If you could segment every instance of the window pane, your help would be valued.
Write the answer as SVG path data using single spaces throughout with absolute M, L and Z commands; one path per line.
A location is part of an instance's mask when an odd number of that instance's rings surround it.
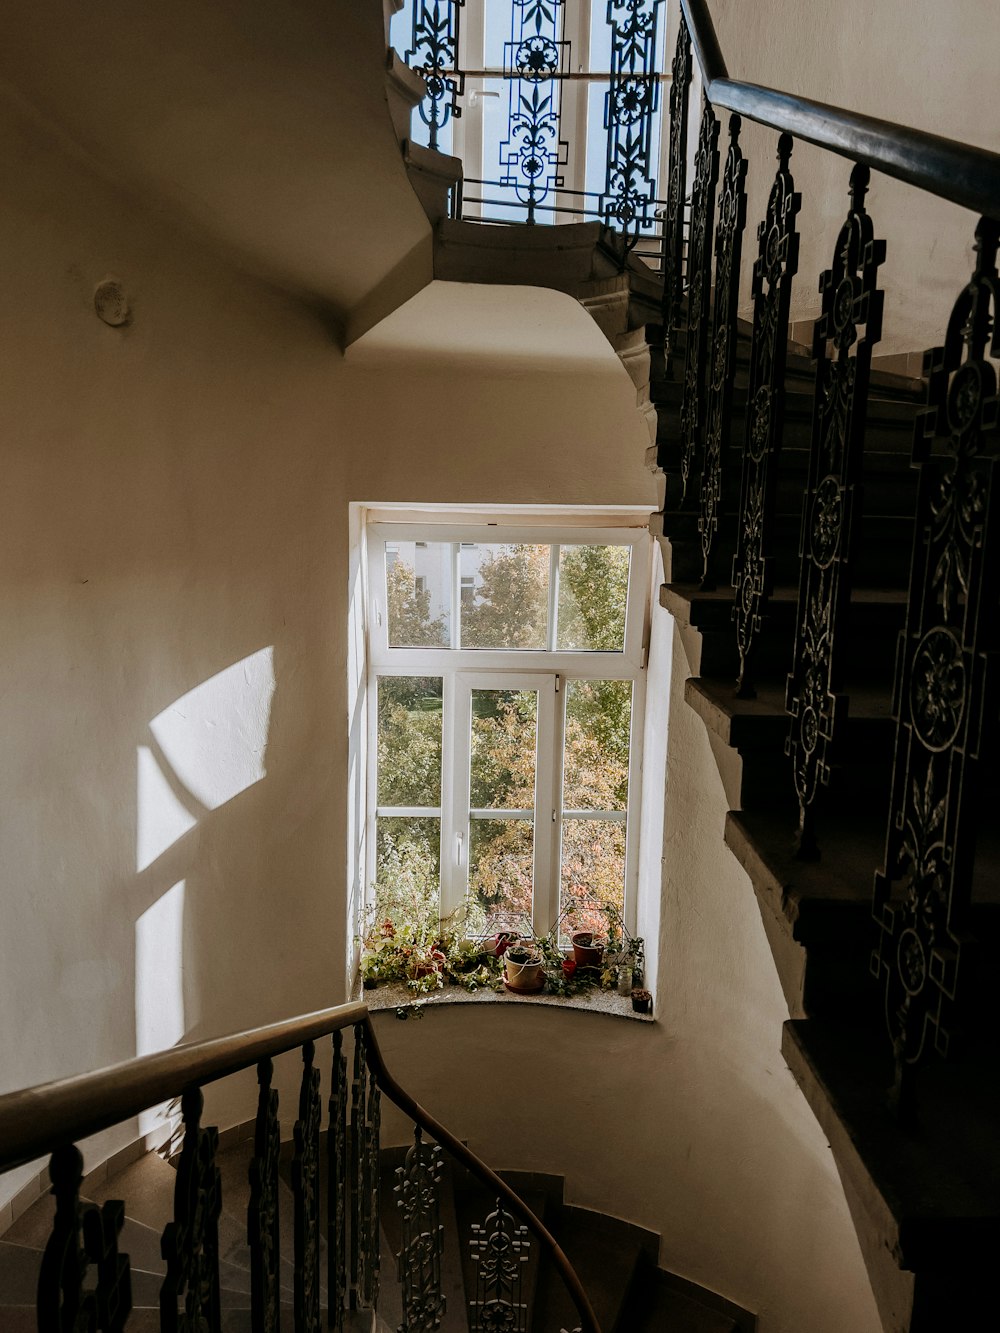
M 561 650 L 623 651 L 624 644 L 630 550 L 629 546 L 561 546 L 560 553 L 560 569 L 557 647 Z
M 438 903 L 440 879 L 440 819 L 431 817 L 412 818 L 392 817 L 379 817 L 376 822 L 376 874 L 377 898 L 387 912 L 391 912 L 394 903 L 408 915 L 408 919 L 419 919 L 426 908 L 428 898 Z
M 533 864 L 533 822 L 529 820 L 491 820 L 473 819 L 470 828 L 469 869 L 469 897 L 485 911 L 488 931 L 494 913 L 518 913 L 530 919 L 532 902 Z
M 472 693 L 472 725 L 469 805 L 473 809 L 530 809 L 534 808 L 537 731 L 537 692 L 488 689 L 474 689 Z
M 572 680 L 567 682 L 563 808 L 570 810 L 623 810 L 627 809 L 632 695 L 632 681 Z
M 590 929 L 604 933 L 607 929 L 607 920 L 597 904 L 606 903 L 612 904 L 620 914 L 624 909 L 626 826 L 624 822 L 609 820 L 564 819 L 562 837 L 560 910 L 575 908 L 564 928 L 568 933 L 575 929 Z M 598 900 L 596 905 L 582 900 Z
M 461 614 L 461 642 L 463 648 L 542 649 L 547 647 L 549 564 L 549 545 L 487 543 L 463 545 L 460 552 L 460 574 L 462 583 Z
M 440 806 L 441 799 L 442 715 L 442 679 L 438 677 L 380 677 L 378 681 L 378 762 L 377 803 L 381 806 Z
M 403 540 L 385 543 L 388 642 L 390 647 L 448 647 L 450 643 L 451 594 L 451 544 L 441 542 L 418 543 Z

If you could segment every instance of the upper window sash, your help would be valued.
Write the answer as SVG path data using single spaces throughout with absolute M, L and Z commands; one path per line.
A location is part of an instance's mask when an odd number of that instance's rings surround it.
M 429 670 L 490 670 L 514 667 L 515 658 L 537 670 L 571 670 L 578 675 L 623 678 L 641 670 L 646 611 L 646 592 L 649 576 L 649 542 L 646 530 L 592 526 L 500 524 L 370 523 L 367 528 L 367 563 L 369 655 L 372 666 Z M 388 637 L 385 546 L 402 542 L 442 543 L 460 549 L 462 543 L 487 544 L 527 544 L 565 547 L 588 546 L 626 546 L 631 548 L 623 650 L 612 651 L 545 648 L 389 647 Z M 453 589 L 449 613 L 453 620 L 461 614 L 460 566 L 451 563 Z M 550 576 L 550 624 L 554 623 L 556 588 Z

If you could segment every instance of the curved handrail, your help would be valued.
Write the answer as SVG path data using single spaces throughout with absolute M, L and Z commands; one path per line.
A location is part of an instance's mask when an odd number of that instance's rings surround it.
M 387 1070 L 369 1017 L 365 1022 L 368 1062 L 383 1093 L 484 1184 L 527 1224 L 547 1253 L 567 1288 L 580 1316 L 582 1333 L 601 1333 L 591 1304 L 578 1276 L 558 1243 L 542 1222 L 508 1185 L 467 1147 L 432 1116 L 399 1085 Z
M 579 1314 L 581 1333 L 601 1333 L 587 1294 L 568 1258 L 540 1219 L 505 1182 L 404 1090 L 386 1069 L 366 1003 L 354 1002 L 225 1037 L 180 1045 L 158 1053 L 132 1059 L 96 1071 L 26 1088 L 0 1097 L 0 1171 L 11 1169 L 107 1128 L 175 1096 L 189 1086 L 203 1086 L 341 1030 L 363 1027 L 368 1065 L 383 1093 L 478 1179 L 530 1228 L 560 1275 Z
M 974 211 L 1000 219 L 1000 154 L 763 86 L 731 79 L 706 0 L 679 0 L 703 77 L 705 93 L 711 103 L 826 149 Z
M 368 1006 L 358 1001 L 224 1037 L 179 1045 L 161 1052 L 131 1059 L 99 1070 L 30 1087 L 0 1097 L 0 1171 L 35 1160 L 62 1145 L 77 1142 L 177 1095 L 187 1086 L 203 1086 L 295 1048 L 366 1020 Z

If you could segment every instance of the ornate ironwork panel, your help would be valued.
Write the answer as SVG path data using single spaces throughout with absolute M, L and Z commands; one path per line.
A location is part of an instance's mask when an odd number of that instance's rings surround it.
M 350 1162 L 351 1222 L 350 1302 L 352 1310 L 363 1306 L 376 1307 L 379 1293 L 380 1245 L 379 1233 L 380 1151 L 380 1094 L 376 1081 L 368 1069 L 364 1027 L 358 1024 L 355 1029 L 355 1049 L 351 1101 Z
M 607 16 L 611 34 L 611 78 L 605 106 L 605 128 L 607 132 L 606 186 L 599 205 L 607 224 L 618 228 L 625 238 L 626 249 L 633 248 L 641 232 L 654 228 L 656 183 L 652 158 L 653 130 L 659 103 L 659 87 L 656 72 L 658 12 L 663 0 L 608 0 Z
M 977 831 L 982 815 L 981 771 L 995 737 L 998 700 L 1000 517 L 993 492 L 1000 449 L 996 371 L 989 358 L 1000 358 L 1000 281 L 996 272 L 1000 224 L 982 218 L 976 232 L 977 265 L 954 307 L 943 346 L 927 353 L 928 404 L 917 420 L 914 455 L 920 474 L 906 626 L 898 653 L 895 698 L 897 725 L 893 781 L 884 867 L 875 877 L 874 910 L 881 933 L 873 958 L 873 971 L 883 981 L 886 1017 L 896 1057 L 896 1104 L 905 1102 L 907 1072 L 930 1048 L 947 1056 L 956 1030 L 962 943 L 966 939 Z
M 118 1254 L 118 1238 L 125 1221 L 124 1204 L 120 1201 L 108 1201 L 101 1207 L 80 1202 L 79 1194 L 83 1173 L 83 1156 L 73 1144 L 55 1150 L 48 1166 L 56 1208 L 52 1231 L 43 1254 L 38 1280 L 37 1315 L 38 1333 L 122 1333 L 132 1308 L 131 1273 L 128 1255 Z M 91 1265 L 96 1265 L 96 1281 L 92 1287 L 87 1282 Z
M 464 91 L 464 75 L 458 68 L 460 16 L 466 0 L 415 0 L 413 11 L 412 45 L 405 54 L 406 63 L 425 78 L 426 94 L 419 106 L 419 114 L 429 130 L 429 147 L 438 149 L 440 133 L 452 118 L 460 118 L 462 110 L 458 100 Z
M 709 332 L 712 251 L 712 230 L 719 163 L 718 141 L 719 123 L 708 100 L 704 99 L 692 187 L 691 222 L 689 238 L 685 357 L 682 399 L 680 414 L 682 498 L 687 499 L 692 475 L 702 472 L 706 419 L 705 414 L 708 376 L 706 372 Z
M 299 1099 L 298 1118 L 293 1129 L 294 1150 L 291 1171 L 294 1201 L 294 1312 L 296 1333 L 319 1333 L 321 1322 L 320 1277 L 320 1137 L 322 1113 L 319 1070 L 315 1065 L 315 1046 L 310 1040 L 303 1047 L 303 1067 Z
M 402 1243 L 397 1257 L 398 1275 L 402 1291 L 403 1318 L 399 1333 L 430 1333 L 439 1328 L 446 1306 L 441 1287 L 441 1271 L 445 1229 L 440 1220 L 440 1187 L 442 1176 L 442 1149 L 438 1146 L 424 1143 L 419 1125 L 414 1131 L 414 1145 L 408 1150 L 403 1166 L 397 1169 L 395 1191 L 402 1221 Z
M 524 1270 L 531 1252 L 526 1226 L 517 1224 L 498 1198 L 496 1208 L 481 1225 L 473 1223 L 469 1245 L 476 1272 L 475 1296 L 470 1302 L 470 1333 L 525 1333 L 528 1323 L 528 1308 L 522 1293 Z
M 501 185 L 512 187 L 519 201 L 527 207 L 527 223 L 535 223 L 537 209 L 544 204 L 553 190 L 562 187 L 565 181 L 559 170 L 568 161 L 568 143 L 560 139 L 561 98 L 558 84 L 569 65 L 570 43 L 562 38 L 565 17 L 564 0 L 511 0 L 511 40 L 504 46 L 504 77 L 508 86 L 508 137 L 500 143 Z
M 331 1095 L 329 1101 L 328 1160 L 328 1278 L 329 1326 L 337 1333 L 343 1331 L 347 1283 L 347 1142 L 346 1127 L 347 1093 L 346 1059 L 343 1053 L 342 1032 L 333 1033 L 333 1057 Z
M 733 390 L 736 367 L 738 324 L 737 320 L 743 244 L 747 210 L 746 189 L 747 163 L 739 144 L 741 118 L 734 114 L 729 121 L 730 139 L 721 187 L 715 241 L 714 313 L 707 373 L 705 440 L 701 474 L 699 529 L 703 561 L 702 587 L 709 590 L 715 587 L 713 554 L 721 516 L 724 455 L 730 444 Z
M 221 1333 L 218 1237 L 218 1222 L 222 1204 L 220 1174 L 215 1161 L 219 1133 L 215 1127 L 200 1128 L 204 1100 L 199 1088 L 185 1090 L 181 1100 L 184 1137 L 176 1174 L 173 1221 L 166 1225 L 161 1240 L 161 1251 L 168 1267 L 160 1292 L 161 1329 L 166 1333 Z
M 771 556 L 777 465 L 783 433 L 784 385 L 792 279 L 797 269 L 798 243 L 795 221 L 801 202 L 788 167 L 793 145 L 791 136 L 782 133 L 778 146 L 778 170 L 770 194 L 766 214 L 758 230 L 758 257 L 754 266 L 752 290 L 754 310 L 736 548 L 732 580 L 736 593 L 733 611 L 740 665 L 737 693 L 744 698 L 755 695 L 751 675 L 752 658 L 771 586 Z
M 883 293 L 877 289 L 878 270 L 885 258 L 885 243 L 874 238 L 873 224 L 863 205 L 871 177 L 868 167 L 858 165 L 851 175 L 851 206 L 836 243 L 832 268 L 821 276 L 822 311 L 814 329 L 813 354 L 816 360 L 816 381 L 808 479 L 804 496 L 800 549 L 800 581 L 792 668 L 787 682 L 786 705 L 792 719 L 785 752 L 791 756 L 799 810 L 798 855 L 806 860 L 818 857 L 814 813 L 818 788 L 829 781 L 831 754 L 846 713 L 847 699 L 842 693 L 841 628 L 849 612 L 850 578 L 860 517 L 863 452 L 872 351 L 881 336 Z
M 668 358 L 672 351 L 676 334 L 679 329 L 683 297 L 684 273 L 684 209 L 685 205 L 689 94 L 692 74 L 691 38 L 682 12 L 673 60 L 669 102 L 669 136 L 668 181 L 664 225 L 664 300 L 663 321 L 664 337 Z
M 278 1117 L 278 1091 L 272 1087 L 273 1064 L 269 1058 L 258 1063 L 259 1098 L 255 1129 L 254 1152 L 248 1171 L 250 1191 L 247 1216 L 247 1234 L 251 1264 L 251 1333 L 277 1333 L 280 1323 L 279 1165 L 280 1147 L 280 1129 Z

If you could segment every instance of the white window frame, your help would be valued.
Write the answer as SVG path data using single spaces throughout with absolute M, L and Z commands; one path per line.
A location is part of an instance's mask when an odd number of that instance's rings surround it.
M 514 522 L 469 523 L 369 521 L 366 526 L 368 687 L 367 860 L 365 880 L 369 896 L 375 876 L 377 816 L 432 817 L 441 819 L 441 911 L 444 919 L 460 906 L 467 888 L 470 815 L 468 805 L 470 744 L 456 740 L 469 729 L 472 689 L 530 689 L 538 692 L 532 927 L 540 936 L 552 929 L 559 914 L 560 867 L 563 815 L 627 820 L 624 913 L 626 927 L 634 933 L 636 921 L 646 648 L 648 641 L 651 543 L 647 529 L 586 523 Z M 486 544 L 526 543 L 551 545 L 549 643 L 545 649 L 389 648 L 386 610 L 384 545 L 413 541 Z M 633 686 L 630 731 L 629 793 L 626 812 L 564 812 L 562 804 L 562 762 L 567 682 L 577 679 L 630 680 Z M 377 803 L 378 678 L 388 676 L 425 676 L 442 678 L 442 786 L 440 807 L 379 807 Z M 623 652 L 557 650 L 553 642 L 558 591 L 558 546 L 627 545 L 632 549 Z M 450 628 L 452 643 L 458 638 L 461 570 L 460 558 L 453 562 Z

